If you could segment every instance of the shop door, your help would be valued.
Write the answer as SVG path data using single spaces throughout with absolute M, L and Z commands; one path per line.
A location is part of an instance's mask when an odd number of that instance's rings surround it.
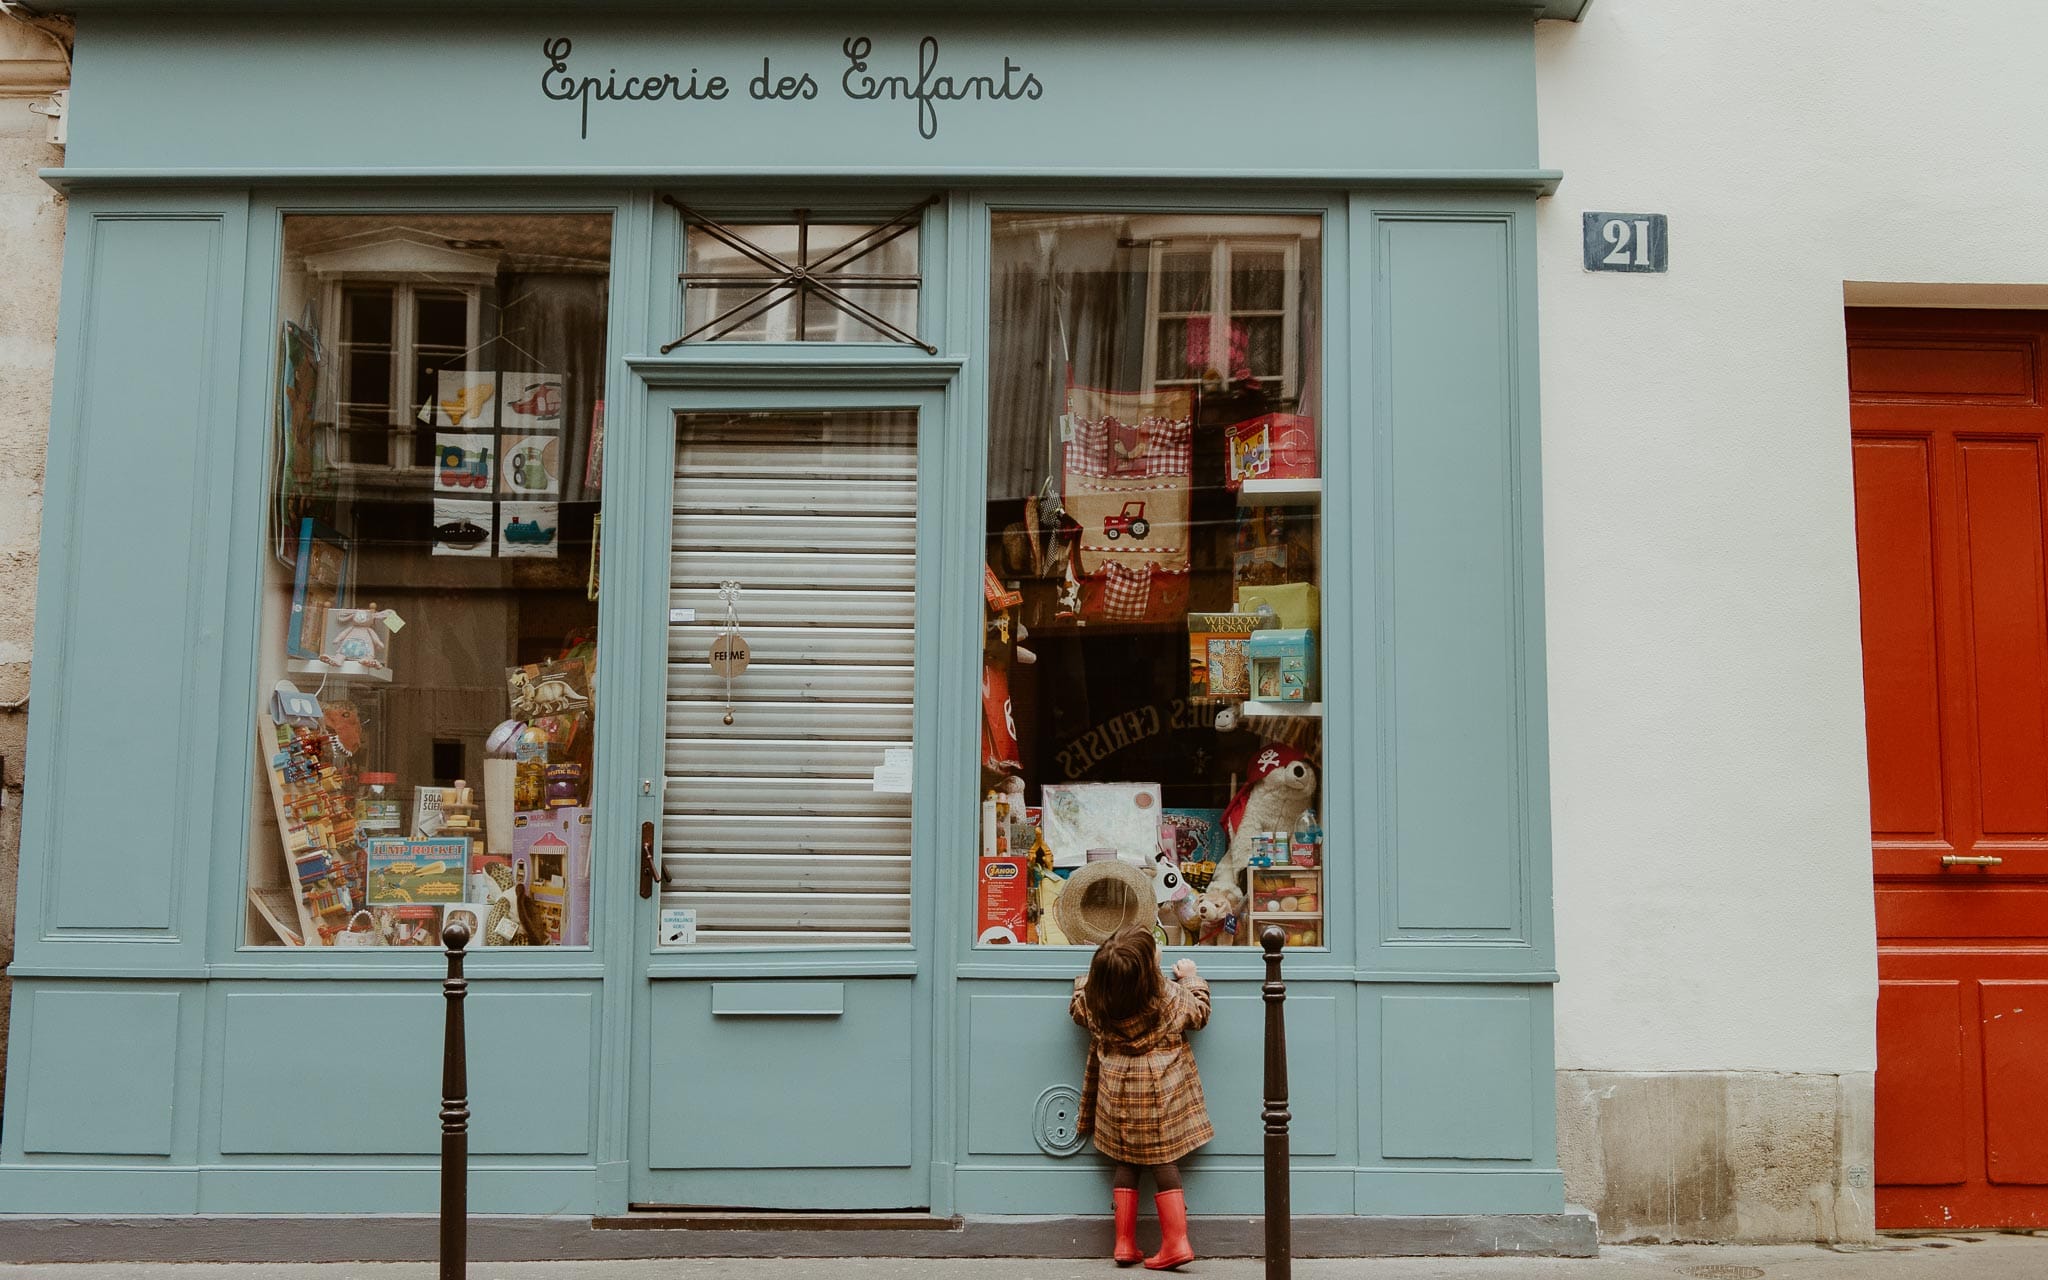
M 647 969 L 638 991 L 632 1202 L 636 1208 L 915 1209 L 932 1205 L 928 1174 L 932 1115 L 929 945 L 907 766 L 915 744 L 919 595 L 919 422 L 935 415 L 910 407 L 697 411 L 671 407 L 663 427 L 674 435 L 673 481 L 654 545 L 668 551 L 665 640 L 648 749 L 664 796 L 643 865 L 641 947 Z M 713 654 L 735 655 L 741 636 L 749 657 L 743 670 L 714 665 Z
M 1876 1121 L 1877 1225 L 1887 1228 L 2048 1227 L 2048 571 L 2047 413 L 2040 383 L 2048 316 L 2014 313 L 1851 313 L 1849 355 L 1880 979 Z

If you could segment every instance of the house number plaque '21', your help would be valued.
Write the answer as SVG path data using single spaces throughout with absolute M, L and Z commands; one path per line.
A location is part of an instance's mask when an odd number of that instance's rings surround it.
M 1668 270 L 1668 226 L 1666 214 L 1586 212 L 1583 216 L 1584 269 L 1594 272 L 1662 273 Z

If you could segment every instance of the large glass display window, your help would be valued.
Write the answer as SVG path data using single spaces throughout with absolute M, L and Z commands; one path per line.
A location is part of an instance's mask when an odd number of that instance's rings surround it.
M 591 941 L 595 688 L 610 214 L 462 214 L 289 216 L 284 227 L 267 535 L 260 590 L 256 756 L 247 878 L 246 945 L 300 947 L 437 946 L 446 923 L 463 921 L 479 946 L 587 946 Z
M 1322 811 L 1321 507 L 1324 491 L 1319 376 L 1322 220 L 1313 216 L 1013 211 L 993 217 L 989 434 L 981 717 L 981 818 L 971 923 L 978 945 L 1092 945 L 1123 925 L 1149 924 L 1168 945 L 1243 945 L 1271 922 L 1297 947 L 1326 946 L 1327 911 Z

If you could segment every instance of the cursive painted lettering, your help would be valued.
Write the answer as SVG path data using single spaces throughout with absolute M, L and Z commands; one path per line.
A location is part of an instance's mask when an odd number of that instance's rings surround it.
M 543 53 L 549 63 L 541 79 L 542 92 L 551 100 L 578 102 L 580 109 L 580 137 L 588 138 L 591 102 L 596 101 L 719 101 L 728 97 L 730 89 L 726 78 L 715 74 L 701 79 L 699 69 L 691 67 L 686 78 L 669 73 L 627 77 L 621 82 L 616 68 L 608 68 L 606 77 L 571 74 L 568 61 L 573 48 L 570 38 L 558 37 L 544 42 Z
M 940 74 L 940 45 L 936 37 L 926 36 L 919 42 L 916 79 L 903 74 L 875 75 L 868 73 L 874 45 L 869 37 L 849 37 L 841 47 L 849 65 L 842 75 L 841 88 L 847 97 L 857 100 L 901 100 L 915 103 L 919 135 L 928 141 L 936 138 L 938 129 L 937 103 L 970 100 L 1000 101 L 1039 100 L 1045 90 L 1039 79 L 1005 56 L 1000 80 L 991 75 L 952 76 Z

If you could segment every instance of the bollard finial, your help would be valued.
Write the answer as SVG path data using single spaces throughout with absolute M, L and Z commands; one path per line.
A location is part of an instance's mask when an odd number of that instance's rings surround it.
M 462 952 L 472 940 L 468 926 L 460 922 L 448 924 L 442 931 L 442 941 L 447 949 L 454 952 Z
M 1260 941 L 1264 952 L 1269 955 L 1277 955 L 1283 948 L 1286 941 L 1285 931 L 1278 925 L 1269 925 L 1261 932 Z

